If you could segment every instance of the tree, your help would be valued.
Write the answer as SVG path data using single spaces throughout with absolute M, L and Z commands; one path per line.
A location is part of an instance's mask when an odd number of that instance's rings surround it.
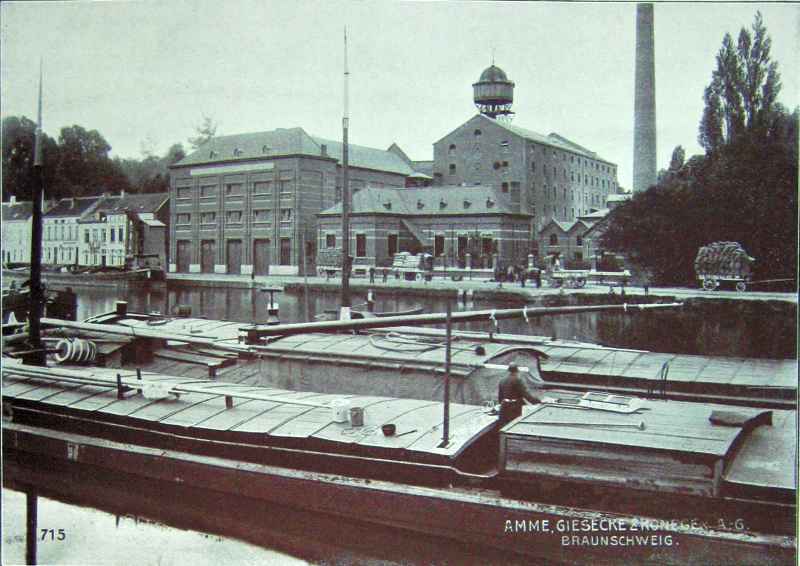
M 680 144 L 673 149 L 669 167 L 669 171 L 677 173 L 684 166 L 685 158 L 685 152 L 684 148 Z
M 62 128 L 59 138 L 59 144 L 61 148 L 61 157 L 59 167 L 59 173 L 65 184 L 69 187 L 71 196 L 78 196 L 98 194 L 107 191 L 116 192 L 129 189 L 130 184 L 118 164 L 108 157 L 111 147 L 102 135 L 96 130 L 87 130 L 77 124 L 70 127 Z
M 211 117 L 204 115 L 201 124 L 196 127 L 195 130 L 197 134 L 195 137 L 189 139 L 188 141 L 192 148 L 192 149 L 196 149 L 209 141 L 214 137 L 215 137 L 218 125 Z
M 725 34 L 721 48 L 716 57 L 716 67 L 712 74 L 712 80 L 704 92 L 705 108 L 699 127 L 698 142 L 709 154 L 727 143 L 731 143 L 746 131 L 763 133 L 775 108 L 781 86 L 777 63 L 770 60 L 771 40 L 767 33 L 761 14 L 757 12 L 750 31 L 742 27 L 735 45 L 730 34 Z
M 24 116 L 10 116 L 3 119 L 2 124 L 2 199 L 8 201 L 12 195 L 21 200 L 30 200 L 33 188 L 33 164 L 36 123 Z M 43 133 L 43 144 L 42 148 L 43 160 L 44 187 L 46 196 L 51 197 L 59 184 L 57 177 L 57 171 L 59 159 L 59 147 L 53 139 Z

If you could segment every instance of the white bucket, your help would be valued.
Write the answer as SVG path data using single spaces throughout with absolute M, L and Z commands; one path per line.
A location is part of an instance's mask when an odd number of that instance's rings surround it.
M 349 400 L 345 399 L 338 399 L 330 402 L 331 412 L 331 417 L 334 422 L 343 423 L 348 421 L 350 404 Z

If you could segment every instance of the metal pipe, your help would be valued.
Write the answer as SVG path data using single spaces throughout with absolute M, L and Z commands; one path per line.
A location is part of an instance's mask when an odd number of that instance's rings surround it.
M 314 332 L 332 332 L 403 326 L 414 326 L 446 323 L 447 318 L 445 313 L 433 313 L 435 314 L 411 315 L 365 319 L 328 321 L 279 325 L 266 328 L 260 328 L 256 331 L 260 337 L 293 335 Z M 680 307 L 683 303 L 668 303 L 664 304 L 635 304 L 557 307 L 544 307 L 471 311 L 452 313 L 452 323 L 459 323 L 486 320 L 497 320 L 524 316 L 532 317 L 591 312 L 623 311 L 634 310 L 649 310 Z
M 31 363 L 44 366 L 46 362 L 46 357 L 41 346 L 41 320 L 44 309 L 44 294 L 41 281 L 42 240 L 42 202 L 44 198 L 43 176 L 42 135 L 42 71 L 40 62 L 40 77 L 38 107 L 38 119 L 35 136 L 32 206 L 30 291 L 29 298 L 30 302 L 29 313 L 29 334 L 32 353 L 26 356 L 27 360 Z
M 37 494 L 31 490 L 26 493 L 26 564 L 33 565 L 37 564 L 37 531 L 38 507 Z

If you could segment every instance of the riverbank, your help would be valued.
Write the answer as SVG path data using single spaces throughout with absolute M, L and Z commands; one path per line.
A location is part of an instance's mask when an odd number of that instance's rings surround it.
M 47 286 L 72 287 L 105 287 L 116 288 L 122 286 L 145 286 L 165 283 L 162 272 L 148 269 L 131 271 L 82 273 L 69 273 L 42 271 L 42 282 Z M 30 272 L 26 270 L 16 270 L 2 269 L 3 287 L 8 287 L 7 282 L 14 281 L 17 286 L 30 279 Z
M 377 276 L 373 283 L 367 278 L 354 278 L 349 282 L 353 293 L 366 294 L 370 289 L 377 293 L 387 293 L 426 297 L 459 298 L 478 301 L 483 300 L 518 302 L 522 303 L 559 301 L 568 296 L 586 297 L 588 303 L 599 299 L 619 301 L 623 298 L 632 301 L 670 300 L 685 301 L 693 299 L 701 301 L 753 301 L 776 302 L 784 305 L 797 305 L 797 293 L 789 293 L 751 291 L 741 292 L 724 290 L 720 291 L 674 287 L 651 287 L 647 289 L 637 286 L 589 285 L 579 289 L 543 287 L 539 288 L 529 282 L 523 287 L 518 283 L 499 283 L 484 279 L 467 279 L 459 281 L 443 278 L 435 278 L 429 282 L 423 281 L 408 281 L 389 279 L 385 282 Z M 281 276 L 265 276 L 247 277 L 217 274 L 168 274 L 168 286 L 215 287 L 240 288 L 282 287 L 287 292 L 302 292 L 306 287 L 313 292 L 339 292 L 341 280 L 323 277 Z

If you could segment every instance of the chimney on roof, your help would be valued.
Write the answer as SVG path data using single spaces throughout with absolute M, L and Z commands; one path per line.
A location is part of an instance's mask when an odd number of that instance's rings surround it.
M 14 206 L 16 203 L 16 196 L 12 195 L 10 198 L 9 204 L 12 206 Z

